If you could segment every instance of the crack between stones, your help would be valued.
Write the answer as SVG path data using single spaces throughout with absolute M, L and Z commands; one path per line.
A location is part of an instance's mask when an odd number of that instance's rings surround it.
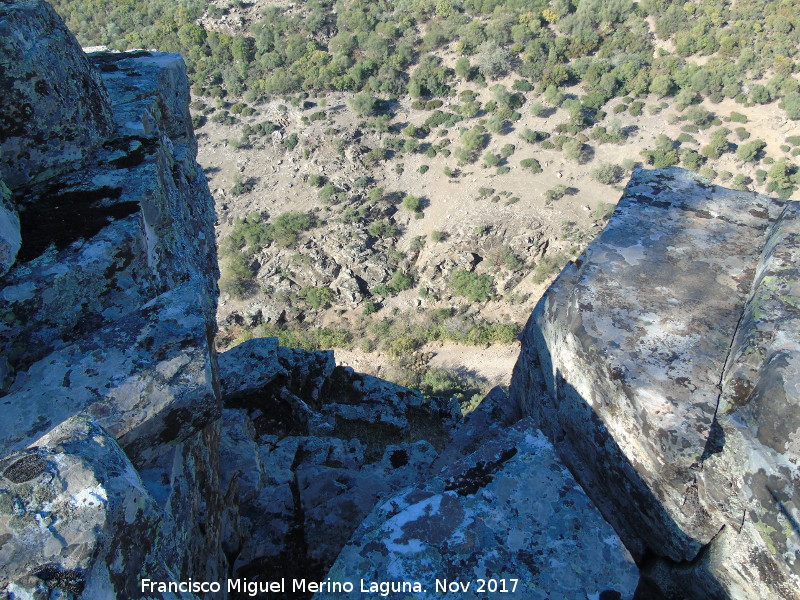
M 749 303 L 754 293 L 756 280 L 758 272 L 758 262 L 756 262 L 748 295 L 741 307 L 739 317 L 732 333 L 728 349 L 720 371 L 719 378 L 716 386 L 718 390 L 712 421 L 705 447 L 699 461 L 701 471 L 704 462 L 714 454 L 721 452 L 724 446 L 724 434 L 717 418 L 724 385 L 724 378 L 729 366 L 734 350 L 734 346 Z M 775 225 L 781 218 L 777 218 L 770 226 L 765 236 L 763 245 L 758 255 L 760 261 L 772 235 Z

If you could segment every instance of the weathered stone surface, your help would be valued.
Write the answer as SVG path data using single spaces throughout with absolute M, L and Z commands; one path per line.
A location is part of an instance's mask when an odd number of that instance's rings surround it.
M 62 23 L 45 3 L 20 1 L 0 7 L 0 80 L 11 95 L 0 110 L 0 127 L 6 127 L 17 110 L 32 110 L 32 122 L 2 140 L 1 174 L 13 166 L 13 207 L 3 202 L 1 219 L 19 212 L 17 252 L 4 224 L 0 226 L 3 310 L 0 314 L 0 389 L 0 455 L 12 452 L 3 462 L 0 494 L 4 516 L 0 516 L 0 588 L 11 598 L 137 598 L 141 576 L 160 581 L 222 581 L 229 572 L 222 531 L 238 519 L 236 505 L 225 503 L 219 479 L 220 397 L 217 361 L 213 345 L 218 272 L 215 246 L 213 201 L 195 157 L 196 147 L 188 111 L 188 83 L 181 57 L 157 53 L 97 54 L 91 57 L 103 72 L 102 82 Z M 175 593 L 153 595 L 174 600 Z
M 238 507 L 226 499 L 220 480 L 220 422 L 216 421 L 181 442 L 162 446 L 162 452 L 144 466 L 138 468 L 144 485 L 160 509 L 159 557 L 173 571 L 166 580 L 184 580 L 223 581 L 229 572 L 227 555 L 222 545 L 223 529 L 231 517 L 235 520 Z
M 156 544 L 159 537 L 159 510 L 144 486 L 137 472 L 113 437 L 93 420 L 85 417 L 75 417 L 64 422 L 36 442 L 35 447 L 7 456 L 0 465 L 0 588 L 7 590 L 10 598 L 82 598 L 88 600 L 128 597 L 137 589 L 139 576 L 149 573 L 166 575 L 158 561 Z
M 470 587 L 457 592 L 460 599 L 487 598 L 488 589 L 479 590 L 479 579 L 505 580 L 508 591 L 503 597 L 531 599 L 560 598 L 631 598 L 638 583 L 638 570 L 625 547 L 560 461 L 551 443 L 526 419 L 488 439 L 474 453 L 445 469 L 428 483 L 415 485 L 383 502 L 369 515 L 340 555 L 327 577 L 336 582 L 354 582 L 353 593 L 318 593 L 314 598 L 362 598 L 361 582 L 419 582 L 421 591 L 388 594 L 392 597 L 441 598 L 444 592 L 436 587 L 437 581 L 468 583 Z
M 188 105 L 188 86 L 180 57 L 146 52 L 144 56 L 111 55 L 116 71 L 104 75 L 104 81 L 116 82 L 118 78 L 137 79 L 136 97 L 112 89 L 114 118 L 119 122 L 119 133 L 96 152 L 96 162 L 81 169 L 17 191 L 22 225 L 22 246 L 15 267 L 6 276 L 2 296 L 5 308 L 0 319 L 0 348 L 16 368 L 23 368 L 65 343 L 78 339 L 190 279 L 206 290 L 201 300 L 212 314 L 216 305 L 218 272 L 213 228 L 214 216 L 213 202 L 204 177 L 194 158 L 196 145 L 187 111 L 176 108 L 181 99 Z M 130 134 L 125 125 L 136 115 L 151 123 L 145 134 Z
M 161 445 L 181 440 L 193 434 L 219 416 L 220 406 L 216 364 L 207 318 L 197 285 L 187 284 L 161 296 L 128 315 L 36 363 L 18 376 L 0 402 L 8 416 L 0 422 L 0 453 L 23 448 L 64 420 L 82 411 L 92 415 L 117 438 L 136 463 L 158 454 Z
M 219 356 L 224 405 L 221 448 L 222 490 L 239 511 L 226 530 L 223 543 L 229 555 L 237 556 L 232 568 L 241 576 L 259 579 L 286 576 L 322 578 L 358 524 L 380 499 L 425 476 L 437 454 L 433 444 L 445 445 L 453 418 L 448 402 L 441 405 L 426 400 L 417 392 L 336 366 L 332 352 L 312 352 L 279 347 L 275 338 L 252 339 Z
M 6 274 L 9 269 L 14 263 L 21 244 L 21 239 L 19 218 L 14 207 L 11 205 L 11 191 L 0 178 L 0 277 Z
M 512 378 L 511 397 L 546 432 L 567 464 L 637 559 L 646 559 L 648 575 L 669 597 L 739 598 L 796 598 L 795 550 L 798 531 L 787 526 L 793 508 L 768 498 L 770 484 L 785 492 L 793 488 L 784 465 L 798 456 L 789 447 L 796 424 L 777 429 L 769 425 L 793 413 L 796 399 L 772 407 L 752 401 L 737 414 L 724 415 L 732 399 L 759 385 L 746 364 L 737 367 L 735 356 L 761 335 L 749 324 L 746 307 L 757 268 L 770 270 L 769 261 L 759 257 L 785 204 L 779 200 L 717 187 L 679 168 L 635 173 L 607 228 L 576 262 L 567 267 L 541 300 L 523 334 L 523 351 Z M 756 520 L 784 527 L 774 551 L 741 527 L 745 505 Z M 793 338 L 794 324 L 786 309 L 771 312 L 775 321 L 762 326 L 779 339 Z M 782 459 L 768 458 L 747 428 L 766 428 L 781 447 Z M 765 347 L 756 361 L 756 371 L 769 370 L 783 359 L 760 361 L 772 351 Z M 796 369 L 792 366 L 783 374 L 761 380 L 768 388 Z M 754 420 L 743 416 L 758 405 L 766 410 Z M 780 290 L 789 291 L 792 274 L 788 272 Z M 792 383 L 780 392 L 797 398 Z M 773 350 L 786 358 L 781 341 Z M 783 237 L 791 237 L 785 224 Z
M 86 159 L 113 129 L 109 100 L 98 74 L 90 65 L 79 44 L 49 4 L 43 1 L 3 2 L 0 8 L 0 86 L 4 96 L 0 111 L 0 173 L 11 189 L 61 173 L 69 172 Z

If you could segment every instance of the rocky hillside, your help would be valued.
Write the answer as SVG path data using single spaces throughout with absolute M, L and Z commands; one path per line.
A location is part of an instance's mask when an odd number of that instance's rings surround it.
M 196 158 L 184 64 L 179 56 L 152 52 L 85 54 L 46 2 L 21 0 L 0 6 L 0 79 L 10 93 L 1 107 L 0 293 L 3 297 L 0 378 L 0 585 L 9 599 L 210 598 L 459 597 L 555 598 L 798 599 L 797 458 L 795 202 L 720 188 L 681 170 L 636 171 L 609 225 L 544 295 L 525 331 L 510 396 L 497 388 L 464 420 L 455 403 L 335 366 L 332 353 L 284 348 L 273 338 L 251 339 L 220 355 L 215 351 L 217 278 L 213 201 Z

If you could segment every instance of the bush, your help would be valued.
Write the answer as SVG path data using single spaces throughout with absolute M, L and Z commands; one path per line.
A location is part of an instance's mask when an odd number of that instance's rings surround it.
M 396 293 L 410 289 L 413 285 L 414 281 L 412 276 L 404 271 L 398 269 L 393 274 L 387 286 L 395 293 Z
M 471 302 L 482 302 L 491 299 L 494 295 L 494 278 L 488 274 L 479 275 L 464 269 L 458 269 L 453 272 L 450 281 L 454 294 L 467 298 Z
M 392 224 L 387 220 L 383 220 L 372 223 L 367 230 L 370 235 L 374 237 L 383 238 L 394 237 L 399 234 L 399 229 Z
M 306 287 L 301 290 L 300 295 L 314 310 L 318 310 L 326 308 L 330 305 L 333 295 L 330 289 L 326 287 Z
M 542 168 L 538 160 L 534 158 L 529 158 L 519 161 L 522 168 L 530 169 L 533 174 L 537 174 L 542 172 Z
M 533 273 L 532 280 L 537 284 L 543 283 L 548 278 L 562 270 L 565 265 L 569 262 L 569 257 L 563 253 L 548 253 L 539 260 Z
M 546 199 L 546 203 L 549 204 L 560 199 L 567 193 L 567 188 L 564 184 L 560 184 L 544 193 Z
M 271 225 L 270 235 L 275 242 L 282 246 L 291 246 L 295 244 L 299 233 L 310 229 L 314 224 L 314 220 L 312 216 L 306 213 L 292 211 L 280 214 Z
M 328 203 L 336 192 L 337 194 L 337 188 L 330 182 L 323 185 L 319 192 L 319 195 L 322 200 Z
M 248 296 L 253 291 L 254 287 L 253 280 L 254 274 L 247 259 L 240 252 L 233 252 L 222 261 L 221 275 L 219 284 L 221 292 L 230 294 L 233 297 L 241 300 Z
M 402 201 L 402 205 L 405 209 L 415 213 L 421 212 L 421 200 L 414 196 L 410 195 L 406 195 Z
M 495 154 L 491 152 L 487 152 L 484 156 L 484 162 L 485 166 L 490 168 L 495 167 L 499 164 L 500 158 Z
M 235 196 L 239 196 L 251 192 L 255 185 L 255 180 L 251 178 L 244 179 L 243 177 L 238 174 L 234 176 L 234 183 L 230 190 L 231 195 Z
M 283 143 L 287 150 L 291 151 L 297 146 L 299 142 L 299 138 L 297 133 L 293 133 L 285 139 Z
M 586 155 L 586 148 L 583 143 L 576 139 L 568 139 L 563 145 L 562 149 L 566 158 L 575 162 L 581 163 L 585 161 Z
M 447 235 L 443 232 L 438 230 L 433 230 L 430 235 L 433 242 L 440 242 L 444 240 L 446 236 Z
M 349 102 L 351 108 L 358 116 L 370 116 L 374 114 L 377 106 L 377 100 L 370 94 L 366 92 L 362 92 L 351 98 Z
M 310 186 L 315 187 L 320 187 L 325 184 L 326 180 L 325 176 L 316 174 L 310 174 L 308 177 L 307 182 Z
M 611 185 L 617 183 L 622 179 L 624 172 L 622 168 L 618 165 L 607 163 L 603 163 L 599 166 L 591 171 L 592 177 L 601 183 L 608 185 Z
M 524 141 L 530 143 L 534 143 L 543 141 L 550 137 L 550 133 L 539 131 L 535 131 L 528 128 L 524 128 L 520 133 L 520 138 Z
M 755 141 L 740 145 L 736 153 L 737 158 L 745 162 L 758 162 L 760 156 L 764 147 L 767 145 L 763 140 L 753 140 Z

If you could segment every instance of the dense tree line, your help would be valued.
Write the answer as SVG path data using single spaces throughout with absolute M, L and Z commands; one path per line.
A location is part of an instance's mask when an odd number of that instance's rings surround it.
M 732 3 L 717 0 L 642 0 L 470 0 L 309 0 L 292 8 L 268 6 L 245 35 L 233 35 L 205 29 L 198 22 L 206 10 L 214 17 L 243 4 L 235 0 L 225 9 L 196 0 L 54 0 L 54 5 L 84 44 L 102 44 L 121 49 L 143 47 L 183 53 L 197 93 L 255 99 L 271 95 L 311 91 L 344 90 L 374 94 L 431 97 L 448 95 L 456 78 L 488 82 L 512 71 L 541 88 L 583 82 L 591 94 L 585 100 L 596 108 L 615 96 L 641 97 L 650 93 L 673 97 L 686 107 L 704 96 L 716 102 L 726 97 L 756 103 L 777 101 L 791 118 L 800 118 L 800 92 L 797 79 L 800 21 L 793 0 L 742 0 Z M 646 17 L 654 18 L 656 36 L 673 44 L 675 52 L 655 51 Z M 462 56 L 453 70 L 445 67 L 435 50 L 449 46 Z M 702 66 L 688 59 L 694 56 L 710 57 Z

